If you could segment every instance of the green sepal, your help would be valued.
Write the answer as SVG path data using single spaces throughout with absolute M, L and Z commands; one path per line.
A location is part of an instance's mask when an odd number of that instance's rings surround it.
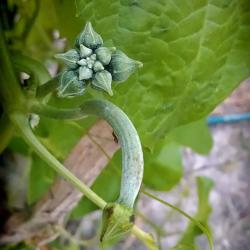
M 97 54 L 97 58 L 103 65 L 107 65 L 109 64 L 111 60 L 112 52 L 116 51 L 115 50 L 115 48 L 111 48 L 102 47 L 98 48 L 95 52 L 96 56 Z
M 142 67 L 143 65 L 141 62 L 137 61 L 134 60 L 130 58 L 120 50 L 116 50 L 116 51 L 112 53 L 111 61 L 110 66 L 111 66 L 110 69 L 112 75 L 112 79 L 115 81 L 122 82 L 127 80 L 129 76 L 137 70 L 137 69 Z
M 112 96 L 113 94 L 111 86 L 112 81 L 112 77 L 110 73 L 108 71 L 104 70 L 102 71 L 100 71 L 94 74 L 93 81 L 92 79 L 91 85 L 93 88 L 107 92 L 108 94 Z
M 68 97 L 68 98 L 76 96 L 79 96 L 83 94 L 86 88 L 86 85 L 84 81 L 82 81 L 78 80 L 78 77 L 76 72 L 72 71 L 64 71 L 61 75 L 59 81 L 59 85 L 57 95 L 62 98 Z
M 102 220 L 102 225 L 100 239 L 101 244 L 103 248 L 106 248 L 113 245 L 123 238 L 126 234 L 128 234 L 133 226 L 134 217 L 132 209 L 127 208 L 124 206 L 118 203 L 108 203 L 104 209 L 103 211 Z
M 57 54 L 56 53 L 55 58 L 62 60 L 69 68 L 74 69 L 78 66 L 77 62 L 78 62 L 80 58 L 79 53 L 74 49 L 72 49 L 64 53 Z
M 96 49 L 102 45 L 103 43 L 103 41 L 100 35 L 94 31 L 94 30 L 91 23 L 89 22 L 87 22 L 84 29 L 79 35 L 76 41 L 76 46 L 78 46 L 78 47 L 82 44 L 86 46 L 88 48 L 92 49 Z

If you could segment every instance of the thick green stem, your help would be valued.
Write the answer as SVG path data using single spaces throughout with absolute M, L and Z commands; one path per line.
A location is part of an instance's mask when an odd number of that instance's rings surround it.
M 28 121 L 28 119 L 22 114 L 15 113 L 10 116 L 11 120 L 18 130 L 23 138 L 32 149 L 47 163 L 58 173 L 66 180 L 83 193 L 93 202 L 99 207 L 103 209 L 105 207 L 106 203 L 105 201 L 94 192 L 80 180 L 75 176 L 56 159 L 41 143 L 36 137 L 33 133 L 29 126 Z
M 69 109 L 61 109 L 44 104 L 40 103 L 36 104 L 31 107 L 31 112 L 54 119 L 65 120 L 79 120 L 89 115 L 80 107 Z
M 0 60 L 1 64 L 0 69 L 0 92 L 1 102 L 3 106 L 5 111 L 8 112 L 17 108 L 24 107 L 24 100 L 21 89 L 14 73 L 10 59 L 7 46 L 5 40 L 2 24 L 0 22 Z
M 4 149 L 8 146 L 10 140 L 11 140 L 14 130 L 13 131 L 13 126 L 8 117 L 4 112 L 0 120 L 0 154 L 2 153 Z
M 140 140 L 136 130 L 126 114 L 119 108 L 110 102 L 101 100 L 91 100 L 86 102 L 77 108 L 73 109 L 58 109 L 45 105 L 41 106 L 37 105 L 33 107 L 32 111 L 39 114 L 45 115 L 52 118 L 61 119 L 79 119 L 87 115 L 96 115 L 106 120 L 114 130 L 122 149 L 122 162 L 123 160 L 122 172 L 120 196 L 118 202 L 129 208 L 133 208 L 134 202 L 138 194 L 142 180 L 143 172 L 143 155 Z

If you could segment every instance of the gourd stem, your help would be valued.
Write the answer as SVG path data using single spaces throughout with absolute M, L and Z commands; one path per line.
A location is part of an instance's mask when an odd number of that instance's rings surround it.
M 102 209 L 106 206 L 106 202 L 94 192 L 79 179 L 73 174 L 56 159 L 42 144 L 36 137 L 33 133 L 29 126 L 27 116 L 26 118 L 23 114 L 15 113 L 10 115 L 11 120 L 16 127 L 20 133 L 22 137 L 31 148 L 47 163 L 58 173 L 70 183 L 80 191 L 95 204 Z
M 54 119 L 65 120 L 78 120 L 88 116 L 84 110 L 80 107 L 68 109 L 57 108 L 46 104 L 38 103 L 31 106 L 31 112 Z
M 57 119 L 80 119 L 87 115 L 95 115 L 101 117 L 109 123 L 114 130 L 114 132 L 117 137 L 122 149 L 122 172 L 121 183 L 120 196 L 117 202 L 129 208 L 133 208 L 135 200 L 139 191 L 142 180 L 143 172 L 143 155 L 140 140 L 136 130 L 127 115 L 119 108 L 110 102 L 102 100 L 91 100 L 87 101 L 77 108 L 71 109 L 59 109 L 45 105 L 34 105 L 31 109 L 32 112 L 52 118 Z

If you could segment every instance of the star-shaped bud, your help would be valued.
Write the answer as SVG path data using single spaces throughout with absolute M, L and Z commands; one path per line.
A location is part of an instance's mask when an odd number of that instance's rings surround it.
M 115 48 L 111 48 L 101 47 L 99 48 L 98 48 L 95 52 L 99 61 L 104 65 L 108 65 L 109 64 L 111 60 L 112 52 L 116 51 L 115 50 Z
M 111 74 L 108 71 L 104 70 L 103 71 L 97 72 L 94 76 L 93 80 L 92 81 L 92 87 L 94 87 L 96 89 L 103 90 L 107 92 L 108 94 L 112 96 L 113 94 L 112 87 L 111 89 L 112 78 Z
M 112 54 L 111 65 L 111 69 L 112 79 L 116 81 L 121 82 L 126 81 L 130 75 L 136 71 L 137 69 L 142 67 L 143 65 L 141 62 L 137 61 L 134 60 L 126 56 L 127 55 L 122 52 L 123 51 L 117 50 Z
M 77 62 L 79 61 L 80 57 L 78 53 L 75 49 L 72 49 L 64 53 L 58 54 L 55 55 L 55 58 L 62 60 L 68 67 L 73 69 L 77 67 Z
M 76 44 L 80 46 L 82 44 L 91 49 L 95 49 L 99 47 L 103 44 L 103 41 L 100 35 L 95 32 L 93 28 L 91 23 L 89 22 L 87 22 L 83 31 L 78 37 Z
M 95 32 L 90 22 L 87 22 L 84 29 L 77 38 L 75 45 L 75 49 L 72 49 L 67 52 L 61 54 L 57 54 L 55 58 L 61 59 L 66 65 L 66 71 L 60 76 L 60 84 L 58 88 L 58 95 L 61 97 L 68 97 L 77 96 L 83 94 L 87 85 L 90 85 L 92 88 L 103 91 L 113 96 L 112 87 L 112 80 L 120 82 L 127 80 L 130 75 L 143 64 L 128 57 L 122 52 L 113 47 L 111 48 L 103 47 L 103 41 L 100 35 Z
M 65 71 L 61 74 L 60 78 L 60 82 L 57 93 L 59 97 L 70 97 L 79 96 L 83 94 L 86 88 L 86 86 L 85 82 L 78 80 L 78 77 L 76 72 L 71 70 L 69 71 Z

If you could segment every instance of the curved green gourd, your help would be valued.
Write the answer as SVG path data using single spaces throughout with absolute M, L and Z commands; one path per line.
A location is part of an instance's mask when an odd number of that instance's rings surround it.
M 132 209 L 141 184 L 143 173 L 143 155 L 140 140 L 136 130 L 127 115 L 119 108 L 110 102 L 103 100 L 91 100 L 87 101 L 77 108 L 69 109 L 59 109 L 46 105 L 35 105 L 32 107 L 32 111 L 38 114 L 47 116 L 56 119 L 80 119 L 88 115 L 95 115 L 102 118 L 108 122 L 113 129 L 115 134 L 122 149 L 122 175 L 120 196 L 118 202 Z
M 139 137 L 136 130 L 127 115 L 119 108 L 110 102 L 102 100 L 92 100 L 87 101 L 77 108 L 71 109 L 59 109 L 46 105 L 34 105 L 31 110 L 35 113 L 56 119 L 80 119 L 88 115 L 95 115 L 100 117 L 107 121 L 112 127 L 120 145 L 122 150 L 122 172 L 120 194 L 119 198 L 115 203 L 109 204 L 105 207 L 103 215 L 103 223 L 101 237 L 101 241 L 107 243 L 121 237 L 125 233 L 132 227 L 133 209 L 134 203 L 139 191 L 141 185 L 143 174 L 143 153 Z

